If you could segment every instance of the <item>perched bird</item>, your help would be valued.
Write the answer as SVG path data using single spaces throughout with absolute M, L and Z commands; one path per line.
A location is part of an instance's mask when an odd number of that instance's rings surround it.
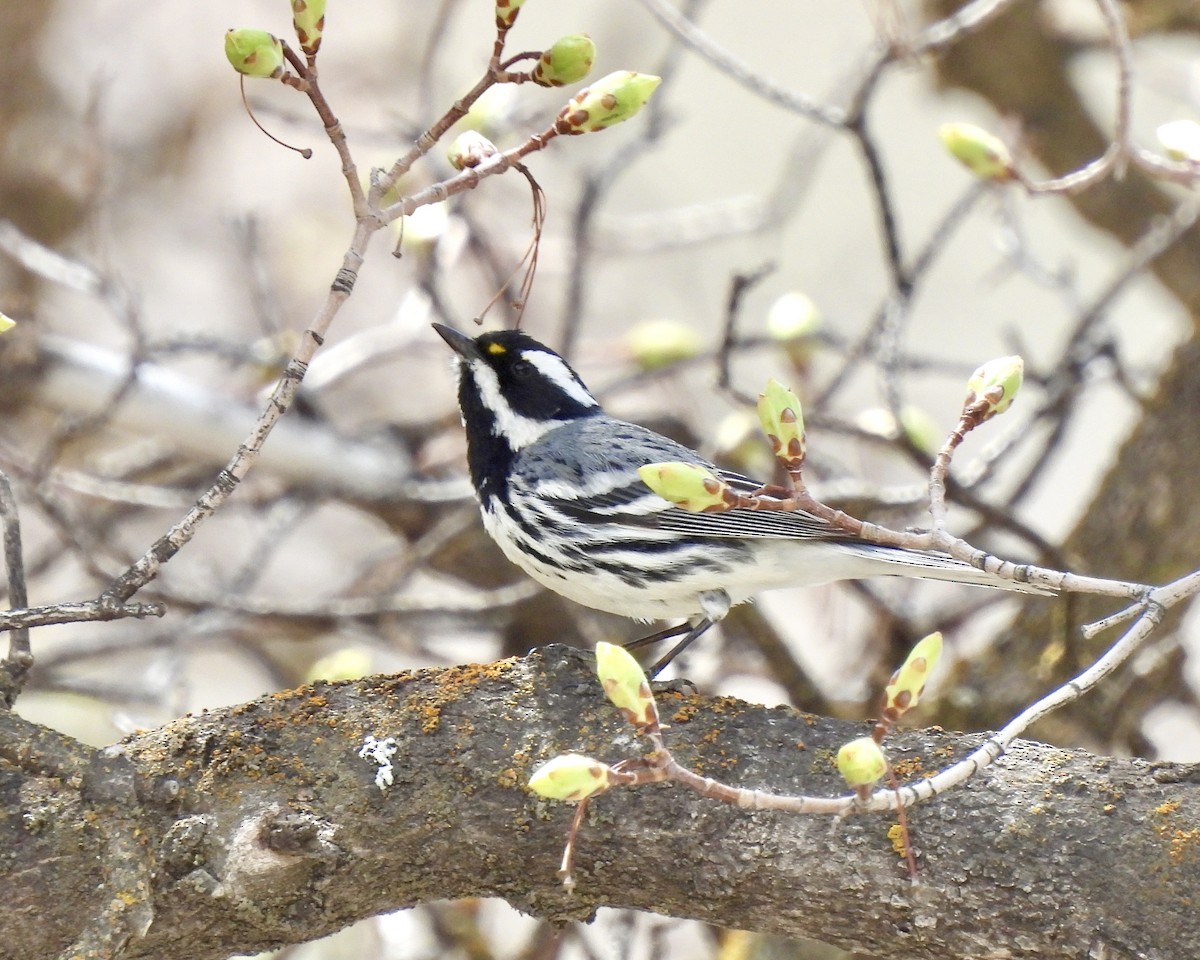
M 510 560 L 547 588 L 585 606 L 642 620 L 683 618 L 688 622 L 637 642 L 684 637 L 653 669 L 654 673 L 734 606 L 765 590 L 879 576 L 919 577 L 1043 594 L 1038 587 L 1001 578 L 947 556 L 866 543 L 808 513 L 736 509 L 718 513 L 690 513 L 657 496 L 638 478 L 638 466 L 676 460 L 706 466 L 744 494 L 759 490 L 762 484 L 716 467 L 692 450 L 650 429 L 608 416 L 576 373 L 557 353 L 522 332 L 507 330 L 470 337 L 442 324 L 432 325 L 458 356 L 458 398 L 467 439 L 469 468 L 486 530 Z

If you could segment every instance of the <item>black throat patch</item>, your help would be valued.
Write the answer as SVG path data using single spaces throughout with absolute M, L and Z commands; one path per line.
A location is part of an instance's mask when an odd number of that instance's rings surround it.
M 497 435 L 495 415 L 484 403 L 474 379 L 466 369 L 460 372 L 458 398 L 465 425 L 468 445 L 467 458 L 472 482 L 482 503 L 486 505 L 491 496 L 505 497 L 505 481 L 516 455 L 505 438 Z

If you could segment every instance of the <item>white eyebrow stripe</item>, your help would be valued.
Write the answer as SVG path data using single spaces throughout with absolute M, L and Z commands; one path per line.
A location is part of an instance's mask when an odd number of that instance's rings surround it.
M 592 397 L 563 360 L 558 356 L 539 350 L 527 350 L 522 352 L 522 357 L 534 366 L 565 393 L 582 405 L 588 407 L 597 406 L 597 401 Z

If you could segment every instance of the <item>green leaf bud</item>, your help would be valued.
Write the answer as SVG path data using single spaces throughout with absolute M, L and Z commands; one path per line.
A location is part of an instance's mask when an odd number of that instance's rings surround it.
M 646 104 L 661 81 L 661 77 L 629 71 L 617 71 L 602 78 L 575 95 L 559 113 L 555 126 L 560 134 L 572 135 L 598 131 L 631 118 Z
M 528 785 L 533 792 L 547 799 L 577 802 L 609 788 L 610 784 L 608 767 L 596 760 L 579 754 L 568 754 L 558 756 L 543 764 L 531 775 Z
M 318 52 L 323 34 L 326 0 L 291 0 L 294 26 L 301 49 L 307 56 L 314 56 Z
M 837 769 L 848 785 L 854 788 L 867 787 L 877 782 L 887 773 L 887 761 L 881 747 L 870 737 L 864 737 L 852 741 L 842 746 L 837 753 Z
M 555 87 L 575 83 L 587 76 L 591 70 L 595 59 L 596 49 L 595 44 L 587 34 L 572 34 L 560 38 L 550 48 L 543 52 L 531 74 L 532 81 L 540 86 Z
M 864 431 L 891 440 L 903 436 L 920 451 L 933 454 L 937 449 L 943 436 L 939 426 L 928 413 L 921 408 L 913 405 L 906 405 L 901 408 L 898 421 L 891 411 L 882 407 L 871 407 L 860 412 L 855 418 L 855 424 Z
M 702 339 L 692 326 L 677 320 L 661 319 L 640 323 L 627 332 L 624 338 L 625 346 L 634 362 L 643 370 L 655 370 L 698 355 L 702 346 Z
M 964 412 L 982 405 L 981 422 L 1006 411 L 1012 403 L 1023 382 L 1023 358 L 1015 355 L 992 360 L 977 369 L 967 383 L 967 395 L 964 401 Z
M 497 0 L 495 7 L 496 24 L 498 28 L 507 29 L 512 27 L 525 0 Z
M 817 346 L 816 333 L 821 329 L 821 318 L 817 306 L 806 294 L 793 290 L 779 297 L 769 308 L 766 321 L 767 333 L 781 348 L 797 371 L 803 373 L 807 371 Z
M 258 29 L 241 28 L 228 30 L 225 36 L 225 53 L 229 61 L 238 72 L 250 77 L 267 78 L 279 76 L 283 70 L 284 58 L 282 42 L 270 33 Z
M 696 464 L 680 462 L 665 462 L 645 465 L 638 468 L 639 477 L 656 494 L 671 503 L 689 512 L 719 512 L 729 508 L 727 500 L 730 494 L 729 485 L 706 468 Z
M 997 137 L 980 127 L 967 123 L 949 123 L 941 126 L 938 132 L 940 139 L 951 154 L 979 178 L 1001 182 L 1012 179 L 1014 175 L 1013 160 L 1006 145 Z
M 903 665 L 894 673 L 885 689 L 885 708 L 896 720 L 908 710 L 917 706 L 923 693 L 928 677 L 935 667 L 942 651 L 943 637 L 939 631 L 925 637 L 915 645 Z
M 775 469 L 774 459 L 762 443 L 762 433 L 758 418 L 747 410 L 739 409 L 729 413 L 718 422 L 714 437 L 714 448 L 722 462 L 727 462 L 749 476 L 767 475 Z
M 403 241 L 405 247 L 416 250 L 429 250 L 446 235 L 451 223 L 448 202 L 442 201 L 420 206 L 408 216 L 394 222 L 392 226 L 397 241 Z
M 767 327 L 769 335 L 777 341 L 787 341 L 800 338 L 810 337 L 821 329 L 821 316 L 816 304 L 804 293 L 797 291 L 791 291 L 778 298 L 769 308 L 767 316 Z
M 373 659 L 370 651 L 363 647 L 346 647 L 322 657 L 315 661 L 306 672 L 305 682 L 310 683 L 320 680 L 335 681 L 356 679 L 371 674 L 373 666 Z
M 900 428 L 905 436 L 914 447 L 926 453 L 933 454 L 938 448 L 942 438 L 942 430 L 931 416 L 922 408 L 914 405 L 904 405 L 900 411 Z
M 798 470 L 805 456 L 805 432 L 800 401 L 793 392 L 772 378 L 758 400 L 757 409 L 760 422 L 774 453 L 789 471 Z
M 1193 120 L 1181 119 L 1161 125 L 1156 130 L 1157 138 L 1166 151 L 1168 157 L 1173 160 L 1200 163 L 1200 124 Z
M 474 130 L 467 130 L 457 136 L 448 149 L 447 156 L 450 163 L 457 170 L 476 167 L 484 160 L 499 153 L 497 147 L 486 137 Z
M 899 433 L 899 429 L 895 416 L 886 407 L 869 407 L 859 412 L 855 418 L 855 425 L 864 432 L 890 440 L 895 439 Z
M 490 137 L 498 136 L 510 130 L 521 101 L 521 91 L 516 84 L 501 84 L 490 87 L 470 108 L 461 122 L 464 129 L 476 130 Z
M 622 646 L 599 641 L 596 646 L 597 675 L 608 699 L 619 709 L 629 722 L 640 728 L 657 730 L 659 723 L 657 708 L 649 683 L 638 661 Z

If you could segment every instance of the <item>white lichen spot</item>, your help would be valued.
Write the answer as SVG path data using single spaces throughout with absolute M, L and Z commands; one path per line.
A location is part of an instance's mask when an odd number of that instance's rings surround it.
M 377 764 L 378 768 L 375 778 L 375 784 L 383 792 L 394 783 L 393 767 L 391 759 L 398 750 L 395 738 L 389 737 L 381 740 L 371 735 L 367 735 L 358 753 L 360 758 Z

